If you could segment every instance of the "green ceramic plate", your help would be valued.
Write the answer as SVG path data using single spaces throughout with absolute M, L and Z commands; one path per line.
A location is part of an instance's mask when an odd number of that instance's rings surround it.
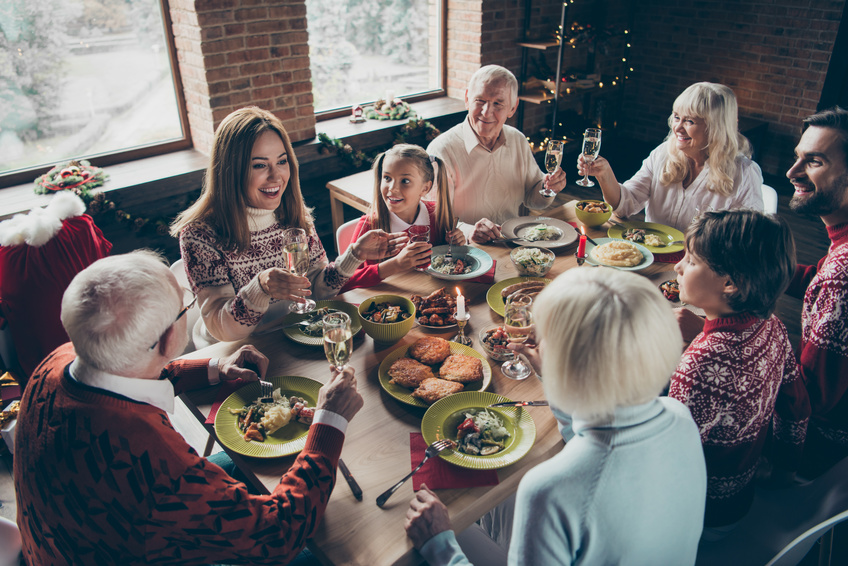
M 479 248 L 468 246 L 463 246 L 453 245 L 451 252 L 454 259 L 466 258 L 472 268 L 471 272 L 460 275 L 454 275 L 444 274 L 434 270 L 431 265 L 427 268 L 426 272 L 433 277 L 445 280 L 455 281 L 471 279 L 483 275 L 491 269 L 493 265 L 493 260 L 489 254 Z M 449 246 L 445 245 L 441 245 L 432 247 L 432 257 L 444 255 L 448 252 Z
M 220 443 L 230 449 L 240 454 L 257 458 L 272 458 L 286 456 L 298 453 L 305 446 L 308 429 L 306 425 L 293 421 L 267 437 L 264 442 L 245 441 L 236 421 L 236 415 L 231 414 L 228 409 L 240 409 L 260 397 L 260 387 L 257 382 L 253 382 L 231 394 L 220 406 L 214 422 L 215 432 Z M 283 395 L 289 397 L 294 395 L 305 398 L 309 407 L 315 407 L 321 383 L 305 377 L 292 376 L 266 378 L 272 382 L 275 388 L 280 388 Z
M 553 279 L 534 277 L 516 277 L 503 280 L 491 286 L 488 291 L 486 296 L 487 302 L 492 310 L 497 314 L 501 316 L 505 316 L 505 307 L 504 300 L 500 293 L 508 286 L 526 281 L 541 281 L 547 284 Z
M 349 315 L 351 322 L 351 333 L 355 336 L 361 329 L 361 323 L 357 308 L 357 306 L 342 301 L 330 300 L 316 301 L 316 308 L 326 307 L 344 312 Z M 302 332 L 300 325 L 282 329 L 284 334 L 293 341 L 306 345 L 315 346 L 323 346 L 323 335 L 313 336 Z M 291 313 L 282 319 L 283 326 L 290 325 L 302 320 L 307 319 L 311 313 Z
M 598 265 L 626 271 L 637 271 L 645 268 L 652 264 L 654 260 L 653 254 L 646 247 L 634 242 L 628 242 L 635 246 L 643 255 L 643 259 L 641 263 L 632 267 L 622 267 L 608 266 L 596 260 L 593 255 L 593 251 L 596 246 L 587 245 L 587 251 L 586 262 L 592 265 Z M 620 241 L 622 238 L 595 238 L 594 240 L 599 246 L 612 241 Z
M 475 456 L 452 450 L 443 451 L 438 455 L 443 459 L 460 467 L 483 470 L 503 468 L 516 462 L 526 455 L 534 444 L 536 432 L 535 424 L 527 409 L 519 407 L 498 407 L 489 409 L 499 415 L 510 435 L 505 448 L 497 453 L 486 456 Z M 470 409 L 479 409 L 494 403 L 510 401 L 509 398 L 486 391 L 471 391 L 456 394 L 440 400 L 432 405 L 425 414 L 422 420 L 421 429 L 425 441 L 428 445 L 439 439 L 446 438 L 456 441 L 457 427 L 465 418 L 464 411 Z
M 616 239 L 624 239 L 623 232 L 629 228 L 643 229 L 648 234 L 652 234 L 657 236 L 667 244 L 665 247 L 648 246 L 643 243 L 638 243 L 655 254 L 675 253 L 684 249 L 684 244 L 668 245 L 674 241 L 685 241 L 685 235 L 680 231 L 676 229 L 662 224 L 637 221 L 620 222 L 620 225 L 613 225 L 608 231 L 608 237 Z
M 390 378 L 388 371 L 392 364 L 400 358 L 405 356 L 410 346 L 403 344 L 388 354 L 379 367 L 379 381 L 382 388 L 391 396 L 397 400 L 416 407 L 427 408 L 429 405 L 421 400 L 411 396 L 412 389 L 389 383 Z M 485 356 L 472 348 L 455 342 L 450 342 L 451 354 L 462 354 L 476 357 L 482 360 L 483 380 L 465 385 L 465 391 L 481 391 L 487 389 L 491 383 L 492 377 L 492 370 Z

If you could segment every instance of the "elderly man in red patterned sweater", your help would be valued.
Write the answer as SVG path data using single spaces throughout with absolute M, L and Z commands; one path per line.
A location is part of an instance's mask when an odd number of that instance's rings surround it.
M 798 355 L 811 401 L 812 414 L 808 431 L 801 474 L 808 477 L 818 476 L 848 454 L 848 313 L 848 111 L 837 107 L 816 114 L 804 120 L 804 131 L 796 150 L 797 160 L 786 174 L 796 189 L 789 206 L 796 212 L 821 216 L 831 242 L 827 255 L 814 266 L 799 266 L 787 293 L 803 299 L 801 344 Z
M 248 564 L 285 564 L 298 554 L 321 519 L 331 493 L 347 423 L 362 406 L 352 370 L 334 374 L 320 391 L 314 420 L 304 449 L 270 495 L 255 496 L 216 465 L 198 455 L 173 428 L 165 411 L 172 410 L 174 395 L 180 391 L 238 377 L 256 378 L 255 372 L 237 366 L 250 362 L 258 365 L 259 374 L 267 370 L 267 358 L 248 346 L 225 359 L 168 362 L 182 351 L 188 339 L 182 291 L 169 269 L 150 251 L 100 259 L 75 277 L 62 298 L 62 321 L 72 342 L 55 349 L 37 368 L 25 392 L 18 420 L 14 475 L 24 558 L 28 564 L 206 564 L 213 562 Z

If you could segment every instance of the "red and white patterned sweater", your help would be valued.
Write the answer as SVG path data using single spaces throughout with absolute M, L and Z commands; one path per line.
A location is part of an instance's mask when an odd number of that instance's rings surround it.
M 811 402 L 812 412 L 810 425 L 825 438 L 848 455 L 848 342 L 848 223 L 833 227 L 827 227 L 828 236 L 832 242 L 827 255 L 819 261 L 817 266 L 799 266 L 787 293 L 797 297 L 803 296 L 802 333 L 798 356 Z
M 251 240 L 249 248 L 245 252 L 225 251 L 219 242 L 214 230 L 202 224 L 191 224 L 180 233 L 180 247 L 189 282 L 197 295 L 204 327 L 194 331 L 195 343 L 199 346 L 218 341 L 232 341 L 244 338 L 252 332 L 272 305 L 282 304 L 279 308 L 287 307 L 288 301 L 274 300 L 262 290 L 258 278 L 259 273 L 271 267 L 285 268 L 283 233 L 286 228 L 277 221 L 274 211 L 248 208 Z M 306 276 L 311 280 L 312 298 L 318 300 L 334 297 L 361 262 L 353 256 L 350 248 L 333 263 L 329 263 L 320 240 L 313 228 L 309 233 L 309 269 Z
M 75 382 L 66 370 L 76 355 L 70 342 L 52 352 L 35 371 L 24 394 L 18 418 L 14 470 L 18 512 L 24 554 L 28 564 L 113 564 L 117 565 L 238 563 L 243 564 L 286 564 L 295 557 L 320 523 L 333 488 L 344 435 L 332 426 L 317 424 L 310 429 L 305 447 L 270 495 L 251 495 L 244 484 L 230 477 L 219 467 L 200 457 L 173 428 L 167 414 L 158 408 Z M 171 379 L 176 393 L 208 383 L 207 360 L 179 360 L 166 367 L 162 377 Z
M 810 410 L 809 402 L 784 325 L 774 316 L 764 320 L 749 314 L 738 314 L 707 321 L 703 332 L 696 337 L 684 353 L 671 381 L 669 395 L 688 406 L 700 431 L 707 466 L 708 486 L 705 526 L 729 525 L 741 518 L 749 510 L 753 497 L 753 477 L 772 422 L 774 426 L 778 464 L 790 470 L 799 466 Z

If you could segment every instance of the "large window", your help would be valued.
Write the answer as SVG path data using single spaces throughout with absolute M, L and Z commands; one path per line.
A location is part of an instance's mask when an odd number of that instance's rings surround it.
M 441 0 L 306 0 L 314 103 L 316 113 L 376 101 L 390 92 L 399 97 L 442 90 L 443 46 L 443 9 Z
M 161 0 L 3 0 L 0 6 L 0 172 L 6 179 L 23 176 L 9 174 L 47 166 L 74 158 L 113 154 L 109 160 L 95 160 L 95 165 L 157 152 L 154 145 L 170 149 L 188 144 L 177 92 Z

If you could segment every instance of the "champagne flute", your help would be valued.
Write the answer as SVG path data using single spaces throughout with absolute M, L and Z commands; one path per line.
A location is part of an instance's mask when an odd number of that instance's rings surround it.
M 585 130 L 584 135 L 582 150 L 585 162 L 591 163 L 598 156 L 601 145 L 601 129 L 589 128 Z M 588 178 L 588 171 L 581 180 L 576 181 L 576 184 L 585 187 L 591 187 L 596 184 Z
M 532 308 L 533 298 L 525 294 L 517 293 L 508 297 L 505 307 L 505 317 L 504 322 L 506 327 L 523 328 L 532 325 Z M 510 379 L 523 380 L 531 375 L 532 369 L 521 357 L 519 353 L 514 353 L 512 359 L 504 362 L 501 368 L 503 374 Z M 523 343 L 527 341 L 528 333 L 508 333 L 511 342 Z
M 352 334 L 350 324 L 350 318 L 345 312 L 333 312 L 324 316 L 322 320 L 323 324 L 323 334 L 324 352 L 331 366 L 339 372 L 343 371 L 350 358 L 352 350 Z
M 547 146 L 545 158 L 545 167 L 548 173 L 551 174 L 555 173 L 560 166 L 562 158 L 563 142 L 560 140 L 550 140 Z M 556 195 L 554 191 L 544 186 L 540 191 L 540 194 L 546 197 L 552 197 Z
M 308 250 L 309 244 L 308 237 L 304 229 L 297 228 L 290 228 L 284 231 L 284 254 L 286 265 L 286 269 L 294 275 L 303 276 L 307 275 L 309 264 L 309 257 Z M 316 305 L 314 301 L 308 298 L 303 298 L 291 303 L 289 308 L 290 312 L 305 313 L 312 311 Z

